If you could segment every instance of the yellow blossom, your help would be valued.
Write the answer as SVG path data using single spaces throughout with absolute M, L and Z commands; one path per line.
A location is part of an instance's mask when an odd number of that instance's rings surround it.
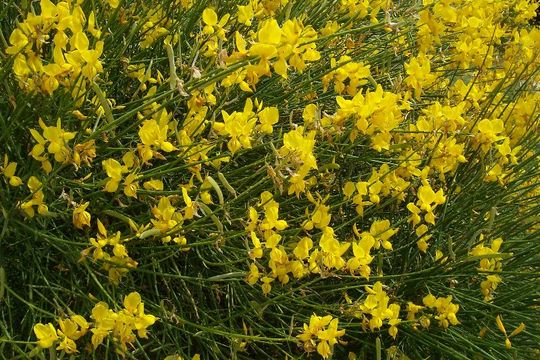
M 43 348 L 48 348 L 52 347 L 54 343 L 58 340 L 58 336 L 54 327 L 51 323 L 45 324 L 39 323 L 35 325 L 33 329 L 35 334 L 38 339 L 38 345 Z
M 90 226 L 91 217 L 90 213 L 86 211 L 87 207 L 89 206 L 89 202 L 86 202 L 78 206 L 73 210 L 72 221 L 75 227 L 79 229 L 81 229 L 85 226 Z
M 4 162 L 3 166 L 0 166 L 0 173 L 3 173 L 4 177 L 9 180 L 8 181 L 10 185 L 16 187 L 22 185 L 22 180 L 18 176 L 14 176 L 17 168 L 17 163 L 15 162 L 9 162 L 9 160 L 7 154 L 5 154 L 4 157 Z
M 309 324 L 303 324 L 303 332 L 297 335 L 298 339 L 303 342 L 304 350 L 307 352 L 311 352 L 316 351 L 325 359 L 331 356 L 333 352 L 334 345 L 337 344 L 340 338 L 345 335 L 345 330 L 338 330 L 339 323 L 339 319 L 334 318 L 330 315 L 322 317 L 313 314 L 310 318 Z

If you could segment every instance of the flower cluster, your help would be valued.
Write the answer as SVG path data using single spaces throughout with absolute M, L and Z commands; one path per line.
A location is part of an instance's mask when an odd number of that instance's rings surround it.
M 452 296 L 450 295 L 446 297 L 436 297 L 430 293 L 429 295 L 425 296 L 422 301 L 426 308 L 436 310 L 436 315 L 433 316 L 438 321 L 440 326 L 445 329 L 452 325 L 458 325 L 459 323 L 456 314 L 459 310 L 459 305 L 452 303 Z
M 137 292 L 132 292 L 123 299 L 124 308 L 118 311 L 111 310 L 106 303 L 102 302 L 97 303 L 92 310 L 91 317 L 94 322 L 89 322 L 81 315 L 74 314 L 67 318 L 59 318 L 57 328 L 51 323 L 44 324 L 39 323 L 34 326 L 34 332 L 38 340 L 37 343 L 40 348 L 50 348 L 56 345 L 56 350 L 62 351 L 68 354 L 78 353 L 77 342 L 88 333 L 92 333 L 91 342 L 93 347 L 97 348 L 103 342 L 106 337 L 111 336 L 120 353 L 126 353 L 128 345 L 133 344 L 137 338 L 148 338 L 147 329 L 158 320 L 154 315 L 145 314 L 143 301 Z
M 23 272 L 29 269 L 48 280 L 39 288 L 48 304 L 72 302 L 58 294 L 80 294 L 79 284 L 100 289 L 121 289 L 123 282 L 142 285 L 139 291 L 164 300 L 161 306 L 168 322 L 147 350 L 151 357 L 160 356 L 185 357 L 193 345 L 206 356 L 237 357 L 240 351 L 248 357 L 281 353 L 287 357 L 316 352 L 324 358 L 344 356 L 338 343 L 352 342 L 352 349 L 375 338 L 400 354 L 417 341 L 412 334 L 459 326 L 464 337 L 471 323 L 492 322 L 495 315 L 482 310 L 503 293 L 526 288 L 518 274 L 534 272 L 531 261 L 509 261 L 512 276 L 503 275 L 504 258 L 525 259 L 538 231 L 538 138 L 540 122 L 540 29 L 531 22 L 540 6 L 531 0 L 424 0 L 417 3 L 381 0 L 277 0 L 203 1 L 38 0 L 21 2 L 7 1 L 0 70 L 5 95 L 0 102 L 7 110 L 0 113 L 0 240 L 9 257 L 23 250 L 25 256 L 5 263 L 23 266 L 21 279 L 31 282 L 36 278 Z M 146 313 L 139 293 L 128 294 L 120 311 L 98 302 L 89 319 L 70 313 L 53 324 L 35 324 L 38 346 L 75 354 L 88 333 L 94 351 L 109 338 L 124 355 L 158 318 Z M 525 328 L 520 325 L 508 336 L 499 316 L 496 322 L 507 347 L 529 346 L 511 338 Z M 273 348 L 291 340 L 295 321 L 306 322 L 297 338 L 302 348 Z M 514 303 L 497 307 L 516 324 L 524 317 Z M 458 344 L 451 331 L 437 331 L 443 340 Z M 171 334 L 180 338 L 195 336 L 185 350 Z M 7 287 L 8 295 L 24 301 L 24 296 Z M 337 325 L 346 319 L 348 335 Z M 4 290 L 3 270 L 0 266 L 0 290 Z M 431 356 L 443 358 L 446 347 Z M 209 302 L 195 297 L 210 293 Z M 534 300 L 532 291 L 521 302 Z M 214 321 L 228 320 L 217 328 Z
M 502 271 L 502 262 L 501 264 L 502 257 L 500 255 L 499 250 L 503 242 L 502 238 L 498 238 L 492 241 L 490 247 L 484 246 L 483 235 L 481 235 L 481 242 L 470 251 L 469 254 L 481 260 L 477 271 L 484 273 L 485 275 L 485 280 L 481 282 L 480 287 L 485 301 L 489 301 L 493 299 L 493 293 L 497 288 L 497 287 L 502 281 L 502 277 L 496 273 Z
M 78 89 L 73 95 L 78 97 L 77 93 L 84 90 L 89 82 L 93 81 L 94 77 L 103 71 L 103 66 L 99 59 L 103 52 L 104 42 L 99 40 L 101 33 L 97 27 L 95 13 L 91 12 L 87 17 L 79 3 L 74 4 L 70 1 L 62 1 L 56 4 L 48 0 L 40 0 L 40 7 L 41 11 L 38 15 L 30 13 L 26 18 L 12 33 L 9 39 L 11 45 L 5 50 L 9 54 L 14 55 L 13 70 L 19 81 L 20 86 L 29 92 L 42 92 L 50 95 L 61 85 L 69 89 L 74 86 Z M 94 41 L 92 45 L 87 33 L 91 35 Z M 52 47 L 46 46 L 52 39 Z M 79 76 L 83 78 L 84 82 L 78 81 Z
M 312 352 L 316 350 L 325 360 L 332 355 L 334 346 L 339 342 L 339 338 L 345 334 L 345 330 L 338 330 L 339 320 L 340 319 L 334 318 L 330 315 L 323 316 L 323 317 L 313 314 L 310 318 L 309 324 L 303 324 L 303 332 L 297 335 L 298 339 L 303 342 L 303 347 L 306 352 Z
M 111 282 L 118 284 L 121 278 L 128 272 L 130 268 L 136 268 L 138 263 L 129 256 L 125 243 L 129 239 L 122 239 L 120 231 L 118 231 L 113 235 L 109 235 L 107 229 L 98 218 L 97 223 L 98 232 L 96 238 L 91 238 L 89 239 L 91 246 L 85 249 L 81 253 L 83 259 L 90 254 L 94 260 L 102 262 L 102 266 L 104 270 L 108 271 L 108 276 Z
M 400 305 L 396 303 L 390 303 L 390 298 L 384 290 L 381 282 L 377 281 L 372 287 L 366 286 L 365 289 L 368 295 L 362 303 L 356 304 L 352 310 L 353 316 L 361 318 L 363 327 L 373 331 L 381 328 L 385 322 L 389 325 L 388 333 L 395 339 L 397 335 L 398 331 L 397 325 L 402 321 L 399 319 Z

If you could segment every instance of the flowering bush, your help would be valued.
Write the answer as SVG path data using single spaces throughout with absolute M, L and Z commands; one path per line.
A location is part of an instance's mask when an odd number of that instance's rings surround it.
M 540 324 L 537 320 L 540 264 L 539 219 L 540 28 L 533 23 L 539 4 L 529 0 L 435 0 L 413 1 L 367 0 L 261 0 L 225 1 L 163 0 L 67 0 L 3 1 L 0 13 L 0 157 L 0 251 L 1 351 L 8 357 L 48 357 L 177 359 L 330 358 L 435 358 L 478 359 L 533 358 L 540 356 Z

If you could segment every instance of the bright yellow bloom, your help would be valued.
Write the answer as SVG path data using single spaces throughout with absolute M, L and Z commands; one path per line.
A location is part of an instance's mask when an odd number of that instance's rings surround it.
M 60 343 L 56 349 L 65 351 L 66 353 L 71 354 L 78 352 L 77 347 L 75 341 L 84 336 L 89 328 L 89 324 L 83 316 L 79 315 L 74 315 L 69 319 L 62 319 L 58 320 L 59 328 L 57 332 L 61 339 Z
M 106 0 L 107 2 L 111 7 L 111 8 L 115 9 L 119 6 L 120 0 Z
M 141 338 L 147 338 L 147 329 L 156 322 L 159 318 L 144 312 L 144 304 L 140 296 L 137 292 L 133 292 L 123 298 L 124 309 L 117 312 L 110 310 L 107 304 L 102 302 L 95 305 L 92 311 L 92 317 L 95 321 L 92 330 L 92 343 L 95 348 L 101 344 L 106 336 L 112 333 L 113 339 L 119 343 L 121 352 L 126 352 L 128 344 L 132 344 L 136 339 L 137 336 Z
M 86 211 L 87 207 L 89 206 L 89 202 L 86 202 L 78 206 L 73 210 L 72 221 L 75 227 L 79 229 L 81 229 L 85 226 L 90 226 L 91 217 L 90 213 Z
M 309 256 L 309 252 L 313 247 L 313 241 L 308 237 L 303 237 L 298 243 L 293 251 L 294 254 L 297 259 L 302 260 L 308 257 Z
M 43 215 L 48 212 L 48 208 L 44 201 L 44 194 L 42 190 L 42 184 L 35 176 L 31 176 L 28 181 L 27 185 L 30 190 L 32 194 L 32 199 L 21 204 L 21 208 L 27 216 L 31 218 L 35 216 L 34 206 L 37 206 L 38 214 Z
M 500 272 L 502 269 L 502 256 L 495 256 L 500 254 L 499 250 L 503 242 L 502 238 L 498 238 L 493 240 L 490 247 L 485 247 L 483 241 L 472 249 L 469 253 L 471 255 L 480 258 L 480 263 L 478 269 L 479 271 L 492 272 Z M 480 283 L 481 291 L 484 297 L 484 301 L 491 301 L 493 298 L 493 292 L 497 289 L 498 284 L 502 282 L 502 279 L 498 274 L 486 274 L 486 279 Z M 481 235 L 479 240 L 483 240 L 483 235 Z
M 139 187 L 139 184 L 137 180 L 139 176 L 133 173 L 129 173 L 126 177 L 124 181 L 124 194 L 127 196 L 137 198 L 137 191 Z
M 6 179 L 8 179 L 10 185 L 16 187 L 22 185 L 22 181 L 18 176 L 14 176 L 17 168 L 17 163 L 15 162 L 9 162 L 9 160 L 7 155 L 8 154 L 4 155 L 4 162 L 3 166 L 0 166 L 0 173 L 2 173 Z
M 107 174 L 110 179 L 107 182 L 105 186 L 104 191 L 109 192 L 115 192 L 118 188 L 118 186 L 122 178 L 122 173 L 125 172 L 125 168 L 117 161 L 113 159 L 107 159 L 102 162 L 102 165 Z
M 356 231 L 360 237 L 360 241 L 352 243 L 353 255 L 354 256 L 347 261 L 347 269 L 353 274 L 358 273 L 365 278 L 368 279 L 371 272 L 371 270 L 369 266 L 373 260 L 373 258 L 370 254 L 371 249 L 373 248 L 376 242 L 374 237 L 370 234 L 365 232 L 360 234 Z M 357 225 L 354 225 L 355 230 Z
M 266 276 L 265 276 L 261 278 L 262 286 L 262 290 L 264 295 L 266 295 L 270 293 L 271 289 L 271 283 L 276 279 Z
M 376 250 L 381 246 L 387 250 L 392 250 L 392 245 L 389 240 L 390 238 L 398 232 L 398 230 L 390 227 L 390 221 L 385 219 L 386 220 L 378 220 L 373 222 L 370 228 L 369 234 L 376 240 L 374 247 Z
M 439 325 L 444 328 L 448 328 L 450 324 L 453 325 L 458 325 L 459 323 L 456 314 L 459 310 L 459 305 L 452 303 L 452 296 L 450 295 L 446 297 L 440 297 L 438 298 L 431 294 L 429 294 L 423 298 L 423 303 L 426 307 L 438 310 L 435 319 L 439 320 Z
M 35 325 L 33 329 L 35 334 L 38 339 L 38 345 L 43 348 L 48 348 L 52 347 L 54 343 L 58 340 L 58 336 L 54 327 L 51 323 L 45 324 L 39 323 Z
M 251 148 L 251 134 L 252 134 L 257 121 L 256 115 L 253 111 L 253 102 L 249 97 L 246 101 L 243 112 L 234 112 L 230 114 L 223 110 L 222 111 L 223 122 L 215 122 L 213 125 L 214 130 L 221 135 L 227 135 L 230 139 L 227 144 L 228 148 L 233 154 L 242 148 L 248 149 Z
M 202 17 L 203 22 L 208 26 L 212 27 L 218 23 L 218 16 L 214 10 L 210 8 L 206 8 L 203 12 Z M 204 32 L 209 33 L 210 30 L 207 30 Z M 213 28 L 212 31 L 213 33 Z
M 263 59 L 269 59 L 273 57 L 277 54 L 277 46 L 281 40 L 281 29 L 279 25 L 275 19 L 271 18 L 271 19 L 264 21 L 260 26 L 259 30 L 257 34 L 257 38 L 258 42 L 252 45 L 248 53 L 253 56 L 259 56 Z
M 330 227 L 327 227 L 322 230 L 322 234 L 319 241 L 323 263 L 328 269 L 342 269 L 345 265 L 345 261 L 342 256 L 347 251 L 351 244 L 349 243 L 343 243 L 338 240 L 335 236 L 334 230 Z
M 339 61 L 332 57 L 330 66 L 336 69 L 322 77 L 323 87 L 325 91 L 333 80 L 334 84 L 334 91 L 339 94 L 346 92 L 348 95 L 355 96 L 358 92 L 359 87 L 366 84 L 368 81 L 367 79 L 371 76 L 370 65 L 366 65 L 362 62 L 353 62 L 351 56 L 340 56 Z
M 238 22 L 242 24 L 247 26 L 251 26 L 252 22 L 251 21 L 254 15 L 254 13 L 253 2 L 249 1 L 248 5 L 243 6 L 241 5 L 237 5 L 238 10 L 238 14 L 237 16 Z
M 479 145 L 483 152 L 487 152 L 493 144 L 505 138 L 505 137 L 500 134 L 504 132 L 504 122 L 500 119 L 484 119 L 479 121 L 477 125 L 477 134 L 474 139 L 475 143 Z
M 46 165 L 48 157 L 47 153 L 53 155 L 55 160 L 60 163 L 66 163 L 71 157 L 70 150 L 68 146 L 69 141 L 75 137 L 76 133 L 74 132 L 67 132 L 62 129 L 60 119 L 58 119 L 56 126 L 46 126 L 41 117 L 39 120 L 39 124 L 43 131 L 42 135 L 34 129 L 30 129 L 31 135 L 38 142 L 33 148 L 31 152 L 32 157 L 37 160 L 42 162 L 43 166 L 46 171 L 50 168 L 50 163 Z
M 152 213 L 155 218 L 151 220 L 152 224 L 154 225 L 154 229 L 159 230 L 159 234 L 163 235 L 172 230 L 178 230 L 183 223 L 184 219 L 180 211 L 175 208 L 167 197 L 161 197 L 158 203 L 158 206 L 152 208 Z M 162 237 L 161 241 L 165 243 L 169 242 L 171 240 L 171 236 L 167 235 Z
M 28 38 L 21 29 L 18 28 L 14 30 L 10 36 L 9 41 L 12 45 L 6 49 L 6 53 L 8 54 L 12 54 L 13 55 L 18 53 L 23 49 L 26 47 L 29 42 Z
M 303 332 L 296 336 L 298 339 L 303 342 L 304 350 L 309 353 L 316 350 L 322 357 L 326 359 L 332 355 L 334 346 L 338 342 L 339 338 L 345 335 L 345 330 L 338 330 L 339 319 L 334 318 L 330 315 L 322 317 L 313 314 L 310 318 L 309 324 L 303 324 Z
M 259 239 L 254 231 L 251 231 L 250 236 L 251 239 L 253 244 L 253 249 L 249 251 L 249 255 L 251 259 L 257 259 L 262 257 L 263 255 L 263 249 L 261 245 L 261 243 Z
M 273 134 L 273 125 L 277 123 L 279 119 L 279 113 L 277 107 L 267 107 L 262 110 L 258 113 L 258 117 L 260 124 L 259 131 L 263 133 L 269 134 Z
M 364 290 L 369 294 L 366 298 L 363 303 L 358 306 L 359 312 L 354 315 L 359 316 L 371 315 L 365 320 L 370 330 L 375 330 L 380 328 L 383 326 L 385 319 L 391 326 L 390 334 L 394 336 L 397 332 L 397 328 L 392 328 L 398 324 L 396 314 L 399 313 L 399 307 L 393 306 L 395 304 L 389 304 L 390 299 L 384 290 L 381 282 L 377 281 L 372 287 L 366 286 Z
M 159 123 L 156 119 L 146 120 L 144 121 L 142 127 L 140 128 L 138 133 L 142 143 L 147 146 L 162 150 L 166 152 L 170 152 L 176 149 L 167 139 L 168 125 L 168 115 L 166 111 L 162 110 L 159 116 Z
M 246 281 L 251 285 L 252 285 L 256 284 L 259 279 L 260 275 L 259 270 L 256 264 L 252 263 L 251 265 L 250 263 L 250 270 L 246 278 Z
M 259 205 L 263 207 L 265 216 L 260 225 L 261 230 L 265 231 L 274 229 L 279 230 L 283 230 L 289 226 L 286 221 L 282 219 L 279 219 L 279 203 L 273 199 L 273 195 L 268 191 L 264 191 L 260 196 L 260 200 Z
M 431 85 L 435 81 L 436 77 L 434 74 L 431 74 L 431 69 L 430 60 L 424 53 L 420 53 L 417 57 L 413 57 L 409 62 L 405 64 L 405 68 L 407 76 L 404 81 L 410 88 L 414 89 L 414 96 L 419 99 L 421 94 L 422 94 L 422 90 Z
M 323 203 L 328 199 L 323 199 L 315 200 L 313 196 L 308 191 L 307 196 L 308 200 L 314 204 L 315 208 L 312 214 L 309 214 L 308 209 L 306 209 L 306 215 L 309 215 L 308 220 L 304 222 L 303 227 L 306 230 L 312 230 L 314 227 L 321 230 L 327 227 L 331 220 L 331 215 L 329 212 L 330 207 Z
M 153 180 L 146 181 L 143 185 L 144 189 L 148 190 L 152 190 L 161 191 L 164 189 L 164 185 L 162 181 L 161 180 L 153 179 Z

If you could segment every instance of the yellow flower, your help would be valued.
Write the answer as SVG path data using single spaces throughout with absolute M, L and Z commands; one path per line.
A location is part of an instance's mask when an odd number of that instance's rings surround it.
M 184 219 L 181 213 L 175 207 L 171 205 L 169 198 L 165 197 L 161 197 L 158 203 L 158 206 L 152 208 L 152 213 L 156 219 L 152 219 L 151 221 L 154 226 L 154 229 L 159 230 L 159 234 L 164 234 L 173 229 L 179 228 L 182 223 Z M 171 236 L 165 236 L 160 240 L 165 243 L 171 241 Z
M 503 120 L 499 119 L 483 119 L 477 123 L 477 133 L 474 140 L 481 148 L 483 152 L 487 152 L 490 148 L 492 144 L 497 142 L 501 140 L 506 138 L 500 134 L 504 132 L 504 125 Z
M 395 339 L 397 335 L 398 331 L 397 325 L 402 322 L 399 318 L 400 307 L 399 305 L 394 303 L 395 304 L 391 304 L 388 308 L 392 313 L 389 320 L 388 321 L 388 325 L 389 323 L 390 327 L 388 331 L 390 335 L 391 336 Z
M 54 327 L 51 323 L 46 324 L 38 323 L 33 328 L 34 332 L 38 339 L 38 345 L 43 348 L 48 348 L 52 347 L 54 343 L 58 340 L 58 336 Z
M 74 340 L 66 336 L 60 341 L 60 342 L 56 349 L 57 350 L 65 351 L 65 353 L 69 354 L 73 354 L 78 352 L 76 344 Z
M 134 327 L 137 331 L 137 333 L 138 337 L 143 338 L 148 338 L 147 333 L 147 328 L 153 325 L 158 319 L 158 318 L 150 314 L 144 314 L 144 312 L 141 312 L 136 318 L 135 320 Z
M 58 322 L 60 328 L 57 332 L 62 339 L 60 343 L 56 349 L 65 351 L 66 353 L 70 354 L 78 352 L 77 347 L 75 341 L 85 335 L 89 327 L 89 325 L 85 318 L 80 315 L 74 315 L 69 319 L 60 319 Z
M 264 295 L 266 295 L 270 293 L 271 289 L 271 285 L 270 284 L 276 279 L 266 276 L 265 276 L 261 278 L 262 286 L 262 290 Z
M 339 338 L 345 334 L 345 330 L 338 330 L 339 319 L 333 318 L 330 314 L 323 317 L 313 314 L 310 318 L 309 324 L 303 324 L 303 332 L 296 336 L 299 340 L 303 342 L 304 350 L 307 352 L 312 352 L 316 350 L 325 359 L 329 357 L 333 352 L 333 346 L 337 343 Z
M 133 173 L 129 173 L 126 177 L 124 181 L 124 194 L 127 196 L 137 198 L 137 191 L 139 187 L 139 184 L 137 180 L 139 176 Z
M 203 12 L 202 17 L 202 19 L 206 26 L 204 32 L 206 34 L 210 34 L 214 32 L 213 28 L 212 27 L 218 24 L 218 16 L 214 10 L 210 8 L 206 8 Z
M 282 238 L 282 236 L 272 231 L 268 231 L 268 232 L 264 234 L 268 234 L 270 235 L 265 235 L 266 239 L 265 248 L 270 249 L 274 249 L 278 245 Z
M 89 205 L 89 201 L 78 206 L 73 210 L 73 214 L 72 219 L 73 223 L 76 228 L 81 229 L 85 226 L 90 226 L 91 217 L 90 213 L 86 211 L 86 209 Z
M 278 122 L 279 117 L 279 113 L 277 107 L 267 107 L 262 110 L 258 113 L 258 117 L 260 124 L 259 131 L 263 133 L 269 134 L 273 134 L 273 125 Z
M 339 319 L 335 318 L 336 319 L 332 319 L 327 328 L 328 329 L 318 331 L 317 336 L 319 339 L 328 341 L 330 345 L 335 345 L 333 344 L 337 343 L 337 339 L 345 334 L 345 330 L 338 330 L 338 327 Z
M 141 305 L 142 305 L 141 301 L 141 297 L 139 293 L 135 292 L 132 292 L 124 298 L 124 302 L 123 303 L 126 310 L 134 315 L 139 313 Z
M 439 320 L 439 325 L 444 328 L 448 328 L 450 324 L 453 325 L 458 325 L 459 323 L 456 314 L 459 310 L 459 305 L 452 303 L 452 296 L 450 295 L 446 297 L 440 297 L 438 298 L 431 294 L 429 294 L 423 298 L 423 303 L 426 307 L 438 310 L 435 319 Z
M 323 89 L 326 91 L 331 81 L 334 81 L 334 91 L 339 94 L 341 94 L 346 91 L 347 95 L 355 96 L 358 92 L 359 87 L 366 84 L 367 80 L 370 76 L 370 65 L 366 65 L 362 62 L 354 62 L 350 56 L 345 55 L 340 57 L 338 61 L 334 58 L 331 59 L 331 67 L 337 69 L 322 77 Z M 348 85 L 344 84 L 348 82 Z
M 145 49 L 152 45 L 156 40 L 163 36 L 167 35 L 169 33 L 169 29 L 172 25 L 171 19 L 170 19 L 165 11 L 162 6 L 156 3 L 154 8 L 150 9 L 145 8 L 144 10 L 146 13 L 145 19 L 146 21 L 141 28 L 140 32 L 143 39 L 140 43 L 141 48 Z M 170 38 L 168 41 L 170 42 Z
M 251 265 L 250 263 L 250 270 L 246 278 L 246 281 L 251 285 L 253 285 L 257 283 L 259 279 L 260 275 L 259 270 L 256 264 L 252 263 Z
M 107 174 L 110 179 L 107 182 L 105 186 L 104 191 L 109 192 L 115 192 L 118 188 L 118 186 L 122 178 L 122 173 L 125 172 L 125 168 L 117 161 L 113 159 L 107 159 L 102 162 L 102 165 Z
M 405 66 L 406 74 L 408 75 L 405 79 L 405 84 L 407 84 L 410 88 L 414 89 L 414 97 L 419 98 L 422 93 L 423 89 L 429 86 L 435 81 L 436 77 L 435 75 L 430 73 L 431 69 L 430 62 L 429 58 L 425 54 L 421 53 L 417 57 L 413 57 L 409 62 L 404 65 Z
M 319 248 L 320 246 L 323 262 L 323 264 L 329 269 L 342 269 L 345 265 L 345 261 L 342 256 L 347 251 L 351 244 L 347 242 L 348 243 L 341 243 L 335 236 L 334 230 L 330 227 L 327 227 L 322 230 L 322 233 L 319 242 Z
M 228 148 L 233 154 L 242 148 L 249 149 L 251 148 L 251 134 L 252 134 L 257 121 L 256 115 L 253 111 L 253 102 L 249 97 L 246 101 L 243 112 L 234 112 L 230 114 L 222 110 L 223 122 L 214 122 L 213 127 L 216 132 L 220 135 L 226 135 L 230 137 L 230 139 L 227 144 Z
M 298 260 L 302 260 L 307 258 L 309 255 L 309 251 L 312 249 L 313 245 L 313 240 L 308 237 L 303 237 L 298 243 L 293 251 L 293 253 Z
M 117 316 L 113 311 L 109 309 L 107 304 L 103 302 L 98 302 L 94 307 L 91 312 L 91 316 L 95 321 L 94 326 L 91 330 L 92 334 L 91 342 L 95 350 L 103 341 L 106 336 L 114 329 L 115 325 L 115 321 Z
M 306 189 L 306 178 L 311 169 L 317 169 L 317 161 L 313 152 L 315 145 L 315 141 L 316 131 L 310 131 L 304 136 L 304 127 L 301 126 L 296 129 L 289 132 L 283 135 L 283 146 L 278 150 L 278 154 L 286 159 L 283 159 L 297 170 L 290 176 L 288 194 L 295 193 L 297 196 Z
M 254 248 L 248 252 L 251 259 L 257 259 L 262 257 L 263 255 L 263 251 L 260 240 L 259 239 L 254 231 L 251 231 L 250 235 Z
M 77 340 L 86 334 L 87 330 L 89 329 L 89 325 L 85 318 L 83 316 L 75 314 L 71 316 L 71 321 L 73 321 L 79 327 L 69 336 L 75 340 Z
M 35 213 L 33 206 L 37 206 L 38 214 L 42 215 L 47 214 L 48 208 L 44 201 L 44 194 L 42 190 L 42 184 L 35 176 L 31 176 L 28 181 L 27 185 L 30 190 L 32 194 L 32 199 L 21 204 L 21 208 L 25 213 L 29 217 L 34 217 Z
M 373 222 L 370 228 L 369 234 L 376 240 L 374 247 L 376 250 L 382 245 L 383 248 L 387 250 L 392 250 L 392 245 L 389 240 L 389 238 L 396 234 L 399 231 L 390 227 L 390 221 L 385 219 L 386 220 L 378 220 Z
M 88 23 L 87 28 L 88 32 L 92 34 L 96 39 L 99 39 L 101 36 L 101 32 L 97 27 L 96 29 L 95 14 L 92 10 L 88 18 Z
M 499 250 L 503 242 L 503 238 L 494 239 L 490 247 L 485 247 L 483 241 L 472 249 L 469 254 L 480 258 L 480 263 L 478 269 L 479 271 L 494 272 L 498 272 L 502 270 L 502 257 L 498 257 Z M 488 274 L 485 280 L 481 282 L 480 287 L 485 301 L 489 301 L 493 299 L 493 292 L 497 289 L 498 285 L 502 280 L 500 276 L 496 274 Z M 479 240 L 483 240 L 483 235 L 481 235 Z
M 248 3 L 250 4 L 244 6 L 238 5 L 237 4 L 238 12 L 238 16 L 237 14 L 238 22 L 246 26 L 251 26 L 251 21 L 254 15 L 254 10 L 252 4 L 252 2 Z
M 5 155 L 4 156 L 4 162 L 3 166 L 0 166 L 0 173 L 4 173 L 2 174 L 9 180 L 9 184 L 12 186 L 16 187 L 22 185 L 22 180 L 17 176 L 15 176 L 16 169 L 17 167 L 17 163 L 15 162 L 9 162 L 7 154 Z
M 144 189 L 148 190 L 152 190 L 161 191 L 164 189 L 164 185 L 162 181 L 160 180 L 153 179 L 153 180 L 146 181 L 143 185 Z
M 324 340 L 323 340 L 319 342 L 317 346 L 317 352 L 325 359 L 326 359 L 332 354 L 332 350 L 328 342 Z
M 107 2 L 111 7 L 111 8 L 115 9 L 119 6 L 120 0 L 106 0 Z
M 261 61 L 265 61 L 273 57 L 277 54 L 277 46 L 280 42 L 281 38 L 281 29 L 279 25 L 275 19 L 271 18 L 271 19 L 264 21 L 260 26 L 257 36 L 258 42 L 252 45 L 248 53 L 252 56 L 261 56 Z
M 373 260 L 373 258 L 370 254 L 371 249 L 375 246 L 375 238 L 368 233 L 363 232 L 360 236 L 362 238 L 357 242 L 352 243 L 353 254 L 354 256 L 348 260 L 347 265 L 347 269 L 353 274 L 359 272 L 362 277 L 368 279 L 371 272 L 371 270 L 369 266 Z
M 265 214 L 265 216 L 260 225 L 260 228 L 265 231 L 274 229 L 279 230 L 283 230 L 289 226 L 286 221 L 282 219 L 279 219 L 279 203 L 274 200 L 272 194 L 268 191 L 264 191 L 260 196 L 260 201 L 259 205 L 263 206 Z
M 359 314 L 354 316 L 359 316 L 370 315 L 369 320 L 366 320 L 367 324 L 371 330 L 375 330 L 381 328 L 386 319 L 391 326 L 395 326 L 398 324 L 395 312 L 399 312 L 398 308 L 389 304 L 390 299 L 383 289 L 383 284 L 378 281 L 372 287 L 366 286 L 364 290 L 369 294 L 364 301 L 358 306 L 359 310 Z M 392 329 L 392 333 L 397 332 L 397 329 Z
M 138 134 L 143 144 L 147 146 L 151 146 L 155 148 L 160 149 L 166 152 L 170 152 L 176 149 L 167 139 L 168 125 L 168 115 L 166 111 L 162 110 L 159 117 L 159 122 L 154 119 L 144 121 L 142 126 L 139 130 Z
M 92 343 L 95 348 L 101 344 L 106 336 L 111 334 L 116 342 L 118 342 L 120 352 L 124 353 L 127 349 L 127 344 L 133 343 L 136 339 L 135 331 L 137 331 L 137 336 L 143 338 L 147 338 L 147 328 L 154 324 L 159 318 L 144 312 L 144 304 L 141 299 L 141 296 L 136 292 L 132 292 L 124 298 L 123 304 L 125 308 L 117 312 L 110 310 L 107 304 L 102 302 L 95 305 L 92 311 L 92 317 L 95 321 L 92 330 Z
M 75 132 L 67 132 L 62 129 L 60 119 L 58 119 L 56 126 L 46 126 L 41 117 L 38 122 L 44 133 L 41 136 L 35 129 L 30 129 L 31 134 L 38 143 L 33 147 L 31 154 L 36 160 L 44 162 L 47 159 L 45 151 L 53 155 L 55 160 L 60 163 L 64 163 L 68 161 L 70 157 L 70 151 L 68 147 L 68 142 L 74 138 L 76 134 Z
M 18 53 L 26 47 L 26 46 L 29 42 L 28 38 L 23 32 L 21 29 L 18 28 L 14 30 L 10 36 L 9 41 L 12 45 L 6 49 L 6 53 L 9 54 L 13 55 Z
M 202 20 L 205 25 L 203 28 L 203 34 L 210 36 L 204 44 L 205 49 L 203 55 L 210 57 L 217 55 L 218 45 L 218 41 L 226 41 L 226 33 L 224 27 L 229 20 L 231 14 L 226 14 L 220 19 L 218 19 L 218 15 L 214 10 L 210 8 L 206 8 L 203 12 L 202 16 Z
M 321 230 L 326 228 L 329 224 L 331 220 L 331 215 L 329 212 L 330 207 L 323 204 L 327 199 L 320 200 L 315 200 L 309 191 L 307 194 L 308 201 L 309 200 L 316 206 L 313 212 L 308 219 L 303 225 L 303 228 L 308 231 L 313 229 L 313 227 Z M 310 214 L 306 208 L 306 215 Z

